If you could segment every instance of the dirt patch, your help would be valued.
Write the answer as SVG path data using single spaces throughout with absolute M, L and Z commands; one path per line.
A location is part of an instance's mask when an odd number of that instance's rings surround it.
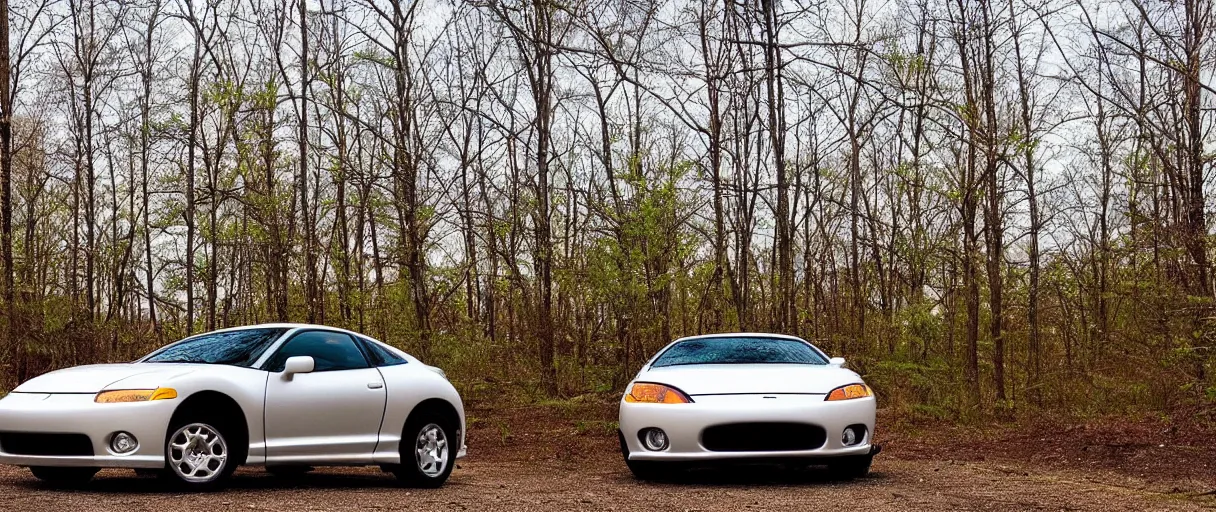
M 997 461 L 1065 471 L 1108 474 L 1107 479 L 1133 479 L 1148 487 L 1175 494 L 1204 495 L 1216 493 L 1216 433 L 1198 425 L 1183 426 L 1171 422 L 1156 420 L 1131 421 L 1117 417 L 1077 424 L 1046 420 L 1017 424 L 980 427 L 938 427 L 892 432 L 884 442 L 889 454 L 908 460 L 953 460 L 974 462 Z

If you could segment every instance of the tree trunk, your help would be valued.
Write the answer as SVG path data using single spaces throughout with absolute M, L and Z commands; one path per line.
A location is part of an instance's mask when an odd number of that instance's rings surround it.
M 0 287 L 5 315 L 5 340 L 9 346 L 9 366 L 17 382 L 5 383 L 11 385 L 20 384 L 24 378 L 24 343 L 21 339 L 16 324 L 17 314 L 14 299 L 14 275 L 12 241 L 12 190 L 11 183 L 13 158 L 12 127 L 14 98 L 11 87 L 12 78 L 10 56 L 9 29 L 9 0 L 0 0 L 0 274 Z

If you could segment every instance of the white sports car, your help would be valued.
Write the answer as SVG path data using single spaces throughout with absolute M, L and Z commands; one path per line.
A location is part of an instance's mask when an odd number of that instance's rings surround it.
M 379 465 L 411 486 L 438 487 L 449 477 L 456 459 L 464 456 L 465 418 L 461 398 L 442 372 L 386 344 L 352 332 L 323 326 L 292 324 L 270 324 L 209 332 L 168 345 L 132 363 L 83 366 L 55 371 L 24 382 L 0 401 L 0 464 L 27 466 L 38 479 L 63 484 L 87 482 L 100 468 L 116 467 L 155 472 L 189 489 L 201 490 L 219 487 L 239 465 L 264 466 L 273 474 L 296 475 L 318 465 Z
M 671 469 L 692 463 L 719 461 L 754 461 L 826 464 L 834 474 L 846 478 L 865 476 L 879 447 L 873 444 L 876 402 L 872 391 L 855 372 L 843 368 L 843 358 L 832 358 L 801 338 L 772 334 L 743 333 L 696 336 L 676 340 L 651 359 L 629 385 L 620 405 L 619 418 L 621 451 L 629 468 L 640 479 L 665 477 Z

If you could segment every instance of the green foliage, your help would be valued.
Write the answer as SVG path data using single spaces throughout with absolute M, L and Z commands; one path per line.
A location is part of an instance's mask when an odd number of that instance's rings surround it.
M 506 446 L 512 438 L 512 435 L 508 423 L 503 420 L 499 419 L 494 421 L 494 423 L 498 428 L 500 444 Z
M 619 425 L 617 421 L 587 420 L 582 419 L 574 421 L 573 425 L 577 435 L 584 436 L 609 437 L 614 437 L 619 429 Z
M 913 420 L 928 420 L 955 419 L 964 413 L 966 400 L 965 390 L 957 368 L 944 359 L 936 358 L 927 361 L 887 360 L 872 362 L 866 365 L 865 380 L 877 391 L 880 402 L 894 408 Z
M 372 49 L 356 50 L 352 55 L 355 60 L 362 61 L 378 65 L 390 69 L 396 69 L 396 60 L 391 56 Z
M 884 60 L 888 63 L 897 74 L 905 77 L 923 73 L 928 67 L 928 63 L 923 55 L 911 54 L 905 54 L 898 47 L 883 55 Z

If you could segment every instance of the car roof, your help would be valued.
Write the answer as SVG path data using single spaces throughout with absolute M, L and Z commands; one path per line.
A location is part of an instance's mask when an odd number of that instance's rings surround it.
M 717 333 L 688 336 L 677 339 L 672 343 L 688 340 L 696 339 L 719 338 L 736 338 L 743 337 L 766 338 L 772 338 L 794 340 L 806 342 L 806 340 L 796 336 L 774 333 L 750 332 L 734 332 L 730 333 Z
M 399 353 L 412 360 L 417 360 L 413 356 L 400 349 L 382 341 L 362 333 L 336 327 L 318 324 L 278 322 L 231 327 L 198 333 L 190 336 L 193 337 L 211 333 L 240 331 L 243 330 L 277 328 L 292 330 L 303 329 L 313 329 L 344 333 L 357 336 L 376 343 Z
M 203 334 L 221 332 L 227 332 L 243 330 L 272 328 L 293 329 L 315 329 L 335 331 L 358 335 L 367 338 L 371 337 L 359 333 L 336 327 L 317 324 L 297 323 L 291 323 L 283 322 L 281 323 L 268 323 L 231 327 L 195 334 L 195 336 Z

